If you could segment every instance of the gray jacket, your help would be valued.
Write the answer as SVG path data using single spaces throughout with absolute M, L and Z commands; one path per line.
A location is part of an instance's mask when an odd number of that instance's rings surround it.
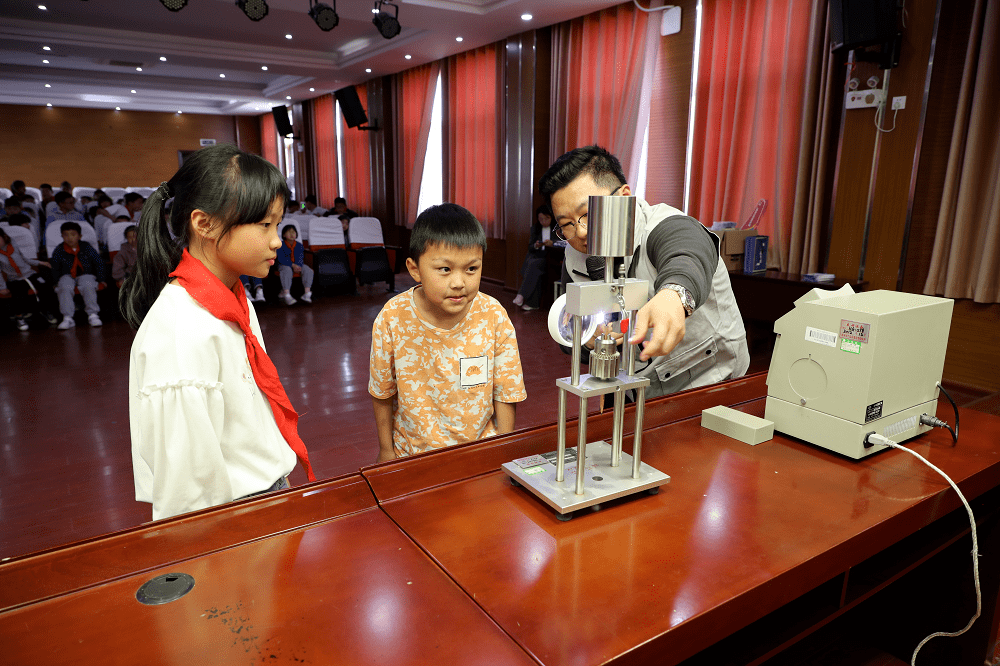
M 657 253 L 657 267 L 650 258 L 650 234 L 661 224 L 685 225 L 684 233 L 702 233 L 691 229 L 690 220 L 680 211 L 665 204 L 651 205 L 637 198 L 633 256 L 625 259 L 627 276 L 649 281 L 649 298 L 653 297 L 665 283 L 681 284 L 693 294 L 697 306 L 693 314 L 685 320 L 685 337 L 668 355 L 653 358 L 648 363 L 636 360 L 636 373 L 651 380 L 646 397 L 659 396 L 743 376 L 749 367 L 749 354 L 743 322 L 731 287 L 728 272 L 719 254 L 719 239 L 700 223 L 696 223 L 714 242 L 714 255 L 705 255 L 706 244 L 690 252 L 675 247 Z M 567 246 L 566 251 L 566 271 L 574 281 L 589 281 L 586 265 L 586 255 Z M 662 239 L 666 230 L 662 229 L 653 239 Z M 714 273 L 710 264 L 714 260 Z

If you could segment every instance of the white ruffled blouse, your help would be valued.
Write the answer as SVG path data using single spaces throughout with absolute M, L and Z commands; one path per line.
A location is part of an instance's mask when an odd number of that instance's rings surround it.
M 217 319 L 200 305 L 178 284 L 166 284 L 137 332 L 130 354 L 129 395 L 133 467 L 137 501 L 152 502 L 154 520 L 227 502 L 266 489 L 293 469 L 297 458 L 280 433 L 266 396 L 257 387 L 246 353 L 244 337 L 237 325 Z M 250 328 L 264 347 L 259 323 L 251 303 L 250 308 Z

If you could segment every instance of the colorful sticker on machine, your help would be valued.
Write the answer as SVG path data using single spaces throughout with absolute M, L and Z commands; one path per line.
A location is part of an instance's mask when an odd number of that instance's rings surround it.
M 846 339 L 841 340 L 840 350 L 856 354 L 860 354 L 861 348 L 861 343 Z
M 836 348 L 837 336 L 835 333 L 807 326 L 805 332 L 805 340 L 831 347 Z
M 857 322 L 846 320 L 841 320 L 840 336 L 845 339 L 852 340 L 862 343 L 867 343 L 870 329 L 870 324 Z

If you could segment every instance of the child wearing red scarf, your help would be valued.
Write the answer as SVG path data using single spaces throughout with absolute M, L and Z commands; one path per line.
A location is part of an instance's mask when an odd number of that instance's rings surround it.
M 297 228 L 292 224 L 287 224 L 282 231 L 283 244 L 277 251 L 278 272 L 282 290 L 279 296 L 288 306 L 293 304 L 297 301 L 289 294 L 294 275 L 301 275 L 304 291 L 301 300 L 307 303 L 312 303 L 311 287 L 314 275 L 312 268 L 304 264 L 304 247 L 297 239 Z
M 81 226 L 75 221 L 63 222 L 60 228 L 64 243 L 56 247 L 51 258 L 53 278 L 63 320 L 57 328 L 65 330 L 75 326 L 74 315 L 75 311 L 74 294 L 78 289 L 83 298 L 90 326 L 99 328 L 102 324 L 97 297 L 98 290 L 104 286 L 104 262 L 95 248 L 81 239 Z
M 222 144 L 205 148 L 187 158 L 179 171 L 147 199 L 139 225 L 138 258 L 134 274 L 124 282 L 120 302 L 125 319 L 138 329 L 130 357 L 130 420 L 136 500 L 152 503 L 154 520 L 287 487 L 287 478 L 298 460 L 310 480 L 315 480 L 305 446 L 297 434 L 298 417 L 265 350 L 257 317 L 242 288 L 239 275 L 267 276 L 281 242 L 277 230 L 289 193 L 282 176 L 273 165 L 232 145 Z M 173 200 L 170 215 L 164 213 L 165 202 Z

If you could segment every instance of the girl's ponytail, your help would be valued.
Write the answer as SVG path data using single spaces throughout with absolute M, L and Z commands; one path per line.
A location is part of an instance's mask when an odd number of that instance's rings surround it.
M 137 329 L 161 291 L 169 280 L 169 275 L 177 266 L 181 258 L 183 245 L 173 238 L 168 228 L 168 214 L 165 210 L 165 204 L 172 195 L 170 184 L 164 181 L 149 197 L 143 207 L 137 231 L 137 263 L 132 275 L 125 280 L 119 296 L 119 307 L 124 317 L 132 327 Z

